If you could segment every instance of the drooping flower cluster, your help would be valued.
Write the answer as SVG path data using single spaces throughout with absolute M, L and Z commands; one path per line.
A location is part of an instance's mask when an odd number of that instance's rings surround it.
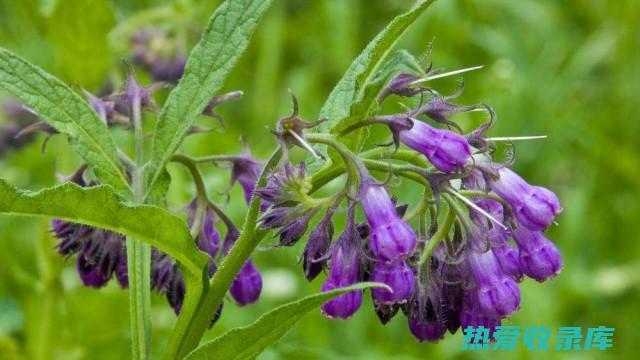
M 376 158 L 366 158 L 368 153 L 350 154 L 334 137 L 304 136 L 303 127 L 289 130 L 290 142 L 282 141 L 283 131 L 276 132 L 283 144 L 299 146 L 317 155 L 311 144 L 317 142 L 332 147 L 341 157 L 348 175 L 344 190 L 328 198 L 316 199 L 309 196 L 318 186 L 312 186 L 304 165 L 294 166 L 288 163 L 272 174 L 267 185 L 256 190 L 256 194 L 271 205 L 261 220 L 264 229 L 277 229 L 281 245 L 292 245 L 303 236 L 315 214 L 324 212 L 310 234 L 301 257 L 305 277 L 312 282 L 324 269 L 328 272 L 321 289 L 327 291 L 365 281 L 373 281 L 387 285 L 371 289 L 375 312 L 384 325 L 401 311 L 406 315 L 410 331 L 420 341 L 439 341 L 447 331 L 454 333 L 461 327 L 484 325 L 491 330 L 519 309 L 522 296 L 518 283 L 526 276 L 541 282 L 554 277 L 562 270 L 562 260 L 559 249 L 542 234 L 554 221 L 561 209 L 557 196 L 548 189 L 528 184 L 507 165 L 491 160 L 497 144 L 484 134 L 494 125 L 495 115 L 487 105 L 464 106 L 450 103 L 460 93 L 446 97 L 429 88 L 413 86 L 422 78 L 414 74 L 398 74 L 378 96 L 380 101 L 392 95 L 427 98 L 415 108 L 399 114 L 375 116 L 344 131 L 341 136 L 362 126 L 385 124 L 391 132 L 396 148 L 388 153 L 388 170 L 379 164 L 380 152 L 369 152 Z M 387 171 L 393 175 L 412 173 L 426 188 L 426 197 L 417 202 L 416 210 L 405 216 L 406 205 L 397 207 L 386 186 L 371 176 L 368 166 L 377 171 Z M 337 296 L 323 305 L 322 313 L 330 318 L 350 318 L 362 307 L 363 289 Z M 489 121 L 466 135 L 450 117 L 455 113 L 481 111 L 489 114 Z M 332 217 L 338 212 L 341 201 L 349 201 L 346 225 L 335 241 Z M 411 151 L 423 155 L 431 166 L 424 167 L 420 162 L 411 162 Z M 357 223 L 356 206 L 359 202 L 366 223 Z M 420 225 L 417 231 L 409 224 L 414 218 Z M 281 119 L 277 129 L 287 128 Z M 404 144 L 409 150 L 398 150 Z
M 83 284 L 95 288 L 103 288 L 114 275 L 120 286 L 126 289 L 129 285 L 127 251 L 125 237 L 114 232 L 85 225 L 54 219 L 52 223 L 52 233 L 58 239 L 57 252 L 66 257 L 77 256 L 77 271 Z M 212 203 L 199 203 L 195 198 L 188 207 L 187 224 L 193 228 L 195 246 L 210 257 L 208 272 L 210 277 L 216 273 L 219 260 L 229 252 L 239 235 L 238 230 L 222 211 Z M 87 91 L 83 91 L 88 102 L 101 120 L 110 126 L 121 124 L 130 124 L 131 111 L 135 102 L 144 110 L 157 111 L 152 92 L 159 88 L 157 84 L 146 87 L 140 86 L 131 66 L 129 68 L 127 83 L 122 91 L 102 97 L 97 97 Z M 174 259 L 154 247 L 151 252 L 151 290 L 165 297 L 177 315 L 181 311 L 186 291 L 183 275 Z M 252 260 L 248 259 L 234 280 L 230 290 L 231 296 L 240 307 L 257 302 L 262 289 L 262 277 Z M 244 188 L 247 202 L 251 198 L 259 173 L 261 164 L 246 151 L 242 154 L 221 159 L 231 164 L 231 186 L 237 181 Z M 202 114 L 206 115 L 219 116 L 212 110 L 225 101 L 238 99 L 243 92 L 236 91 L 213 98 Z M 87 181 L 86 166 L 82 166 L 72 176 L 63 180 L 85 187 L 99 184 L 96 180 Z M 44 131 L 53 135 L 55 130 L 40 122 L 26 128 L 25 133 Z M 223 241 L 216 225 L 220 218 L 215 212 L 223 216 L 227 232 Z M 212 325 L 220 317 L 222 310 L 222 303 L 211 320 Z M 130 175 L 127 161 L 122 161 L 127 173 Z

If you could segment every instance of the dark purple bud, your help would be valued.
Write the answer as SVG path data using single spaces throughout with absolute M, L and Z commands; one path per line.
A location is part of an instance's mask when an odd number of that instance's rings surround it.
M 330 271 L 328 276 L 321 289 L 324 292 L 339 288 L 350 286 L 358 282 L 361 274 L 360 263 L 359 235 L 355 225 L 355 220 L 354 205 L 352 204 L 349 209 L 348 220 L 344 230 L 334 245 L 331 249 Z M 341 318 L 345 319 L 351 317 L 360 307 L 362 302 L 363 290 L 357 290 L 339 296 L 325 303 L 322 307 L 322 311 L 324 315 L 330 318 Z
M 545 230 L 555 219 L 562 209 L 560 205 L 559 200 L 555 194 L 549 190 L 543 187 L 535 186 L 530 185 L 514 172 L 505 167 L 500 167 L 497 171 L 498 175 L 498 179 L 490 179 L 489 184 L 492 190 L 504 199 L 512 208 L 518 222 L 529 229 L 535 231 Z
M 453 334 L 457 331 L 460 326 L 460 319 L 464 296 L 463 281 L 463 277 L 460 271 L 458 264 L 449 262 L 445 262 L 442 268 L 442 278 L 443 282 L 442 289 L 442 299 L 443 319 L 446 326 L 450 333 Z
M 93 264 L 82 256 L 79 256 L 77 262 L 77 271 L 82 282 L 86 286 L 96 288 L 100 288 L 106 285 L 109 280 L 110 280 L 110 276 L 104 276 L 99 269 L 96 264 Z
M 326 255 L 330 247 L 334 232 L 334 228 L 331 219 L 333 211 L 329 210 L 313 230 L 310 235 L 303 253 L 303 267 L 305 276 L 309 282 L 315 279 L 324 268 L 326 264 Z
M 269 211 L 262 216 L 260 220 L 260 227 L 265 230 L 280 227 L 286 224 L 295 212 L 295 208 L 289 207 L 278 207 L 274 208 L 272 207 Z
M 414 120 L 412 129 L 400 131 L 400 141 L 414 150 L 424 154 L 437 169 L 445 173 L 450 173 L 463 169 L 471 157 L 471 149 L 465 137 L 449 130 L 435 128 L 419 120 Z
M 392 290 L 392 292 L 384 288 L 374 288 L 371 290 L 375 301 L 386 304 L 395 303 L 405 303 L 414 292 L 415 288 L 415 278 L 413 270 L 402 258 L 389 263 L 376 262 L 370 281 L 383 283 L 389 286 Z
M 553 277 L 560 273 L 563 264 L 560 252 L 556 246 L 539 231 L 530 231 L 521 227 L 513 231 L 514 240 L 515 239 L 520 251 L 520 267 L 524 274 L 536 280 L 541 282 Z
M 185 293 L 185 285 L 183 277 L 176 264 L 174 266 L 171 277 L 167 287 L 166 294 L 167 299 L 170 305 L 173 309 L 176 315 L 180 313 L 184 299 Z
M 177 269 L 172 259 L 167 255 L 153 248 L 151 256 L 151 288 L 159 292 L 169 291 L 169 289 L 172 285 L 171 282 L 175 275 L 174 273 Z M 179 280 L 182 280 L 181 276 Z M 173 284 L 177 286 L 179 284 Z
M 126 256 L 125 249 L 125 239 L 122 235 L 107 231 L 98 231 L 97 234 L 102 233 L 101 240 L 101 244 L 97 259 L 97 266 L 102 275 L 110 277 L 114 272 L 119 262 L 121 257 Z
M 388 262 L 410 254 L 414 249 L 418 238 L 412 228 L 397 215 L 396 210 L 388 194 L 382 185 L 375 183 L 375 180 L 369 177 L 362 177 L 359 195 L 362 207 L 371 229 L 369 244 L 373 255 L 379 260 Z
M 278 230 L 276 234 L 279 238 L 279 246 L 292 246 L 305 234 L 310 220 L 316 212 L 310 211 L 300 216 L 295 218 Z
M 68 222 L 56 219 L 52 219 L 52 231 L 55 237 L 61 241 L 55 246 L 61 255 L 73 255 L 80 251 L 83 247 L 85 242 L 91 235 L 94 229 L 90 227 L 78 224 Z
M 457 127 L 457 125 L 448 119 L 448 116 L 458 113 L 471 111 L 477 108 L 477 106 L 471 105 L 460 105 L 452 104 L 449 100 L 460 95 L 462 91 L 462 88 L 458 90 L 457 94 L 445 97 L 441 96 L 434 96 L 428 103 L 417 111 L 421 114 L 425 114 L 434 120 L 439 123 Z
M 379 97 L 379 103 L 391 94 L 393 94 L 404 97 L 411 97 L 416 95 L 424 91 L 424 89 L 417 87 L 412 87 L 412 84 L 416 81 L 420 79 L 420 77 L 416 75 L 408 73 L 401 73 L 396 75 L 383 90 Z
M 408 320 L 409 329 L 416 339 L 420 342 L 428 341 L 429 342 L 437 342 L 445 337 L 444 336 L 447 329 L 445 325 L 439 321 L 425 321 L 421 319 L 417 318 L 409 317 Z
M 492 251 L 481 252 L 470 250 L 468 256 L 467 261 L 476 285 L 475 291 L 477 303 L 481 311 L 486 315 L 492 317 L 505 317 L 513 313 L 519 308 L 521 297 L 520 290 L 516 282 L 504 273 Z
M 118 282 L 121 288 L 125 289 L 129 287 L 128 274 L 128 267 L 127 256 L 126 251 L 120 258 L 115 270 L 115 275 Z
M 219 250 L 221 246 L 221 236 L 215 226 L 215 221 L 213 211 L 209 208 L 207 208 L 204 215 L 202 231 L 198 237 L 197 245 L 200 250 L 207 253 L 210 257 L 215 257 Z
M 243 306 L 254 303 L 258 300 L 262 289 L 262 278 L 260 273 L 250 258 L 243 266 L 236 277 L 233 281 L 230 288 L 230 292 L 235 301 L 241 306 Z

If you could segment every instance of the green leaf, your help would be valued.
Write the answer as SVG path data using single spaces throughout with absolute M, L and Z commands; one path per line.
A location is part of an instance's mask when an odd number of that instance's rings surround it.
M 72 90 L 60 80 L 11 52 L 0 48 L 0 86 L 19 98 L 49 124 L 61 133 L 67 134 L 70 138 L 70 143 L 75 149 L 94 170 L 102 182 L 112 186 L 120 195 L 129 196 L 131 191 L 126 178 L 120 167 L 117 157 L 116 145 L 110 135 L 107 126 L 99 118 L 88 102 Z
M 172 256 L 190 273 L 201 276 L 209 258 L 198 250 L 184 221 L 166 210 L 155 206 L 147 205 L 131 205 L 120 200 L 111 187 L 106 185 L 84 188 L 72 183 L 68 183 L 36 192 L 19 190 L 0 179 L 0 214 L 16 215 L 45 216 L 106 229 L 126 235 L 145 242 Z
M 366 47 L 350 66 L 342 78 L 334 88 L 321 110 L 320 117 L 328 119 L 318 130 L 325 132 L 346 127 L 360 120 L 351 116 L 353 107 L 364 95 L 367 86 L 390 53 L 392 49 L 406 29 L 432 4 L 435 0 L 419 0 L 410 10 L 394 18 Z M 355 136 L 344 141 L 345 145 L 357 152 L 364 141 L 364 130 L 354 132 Z
M 426 76 L 419 62 L 414 56 L 404 49 L 394 51 L 392 56 L 387 59 L 364 89 L 362 98 L 352 104 L 350 115 L 333 128 L 331 132 L 338 133 L 350 126 L 370 117 L 379 109 L 378 97 L 384 88 L 395 75 L 402 72 L 414 74 L 420 76 Z M 357 137 L 360 136 L 358 131 L 354 131 L 340 138 L 344 141 L 357 141 Z
M 184 75 L 177 86 L 170 94 L 157 122 L 150 167 L 150 180 L 148 188 L 152 191 L 157 181 L 162 175 L 165 165 L 178 148 L 186 134 L 208 103 L 222 86 L 224 80 L 248 45 L 251 36 L 262 16 L 271 3 L 271 0 L 228 0 L 218 7 L 212 16 L 201 39 L 191 52 L 187 62 Z
M 348 287 L 311 295 L 290 303 L 282 305 L 263 315 L 253 323 L 247 326 L 233 329 L 213 340 L 204 344 L 186 356 L 184 360 L 207 360 L 211 359 L 222 360 L 232 360 L 253 359 L 257 356 L 268 346 L 276 342 L 286 334 L 301 318 L 327 301 L 342 294 L 352 291 L 375 287 L 388 287 L 384 284 L 367 282 L 358 284 Z

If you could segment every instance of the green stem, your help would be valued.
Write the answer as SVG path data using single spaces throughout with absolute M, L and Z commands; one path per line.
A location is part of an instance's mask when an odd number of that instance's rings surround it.
M 451 228 L 455 221 L 456 216 L 455 211 L 450 207 L 444 222 L 439 228 L 437 232 L 430 238 L 425 247 L 419 259 L 418 268 L 422 268 L 422 267 L 431 256 L 433 252 L 437 246 L 448 234 Z
M 259 214 L 261 199 L 255 196 L 251 200 L 248 213 L 242 228 L 241 234 L 230 251 L 221 263 L 216 273 L 210 281 L 209 291 L 203 294 L 203 298 L 197 308 L 180 339 L 176 340 L 176 349 L 174 359 L 182 358 L 196 347 L 199 343 L 212 318 L 236 275 L 254 250 L 264 235 L 256 226 Z M 270 170 L 277 165 L 282 154 L 282 150 L 278 148 L 271 156 L 264 167 L 255 187 L 265 186 L 266 177 Z M 170 344 L 174 342 L 170 340 Z
M 129 289 L 129 301 L 130 327 L 132 342 L 132 358 L 136 360 L 143 360 L 148 359 L 151 341 L 150 278 L 151 258 L 150 260 L 151 249 L 149 245 L 128 236 L 126 242 L 127 250 Z M 133 99 L 131 107 L 132 121 L 134 126 L 135 146 L 135 170 L 133 174 L 134 201 L 142 204 L 145 191 L 145 185 L 143 143 L 144 138 L 142 126 L 140 99 Z

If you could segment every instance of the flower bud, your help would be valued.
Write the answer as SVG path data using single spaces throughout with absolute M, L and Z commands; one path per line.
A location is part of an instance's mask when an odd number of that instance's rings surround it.
M 556 276 L 561 271 L 563 262 L 561 255 L 556 246 L 539 231 L 530 231 L 522 227 L 515 230 L 513 234 L 520 250 L 520 266 L 524 274 L 540 282 Z
M 462 312 L 460 316 L 461 327 L 463 330 L 469 327 L 476 328 L 480 326 L 490 330 L 490 337 L 493 337 L 496 327 L 501 325 L 501 321 L 499 317 L 489 316 L 483 313 L 480 309 L 472 293 L 468 291 L 469 292 L 465 292 L 465 297 Z
M 110 279 L 110 276 L 106 276 L 102 274 L 98 267 L 83 256 L 79 256 L 77 262 L 77 271 L 82 282 L 86 286 L 96 288 L 100 288 L 106 285 Z
M 331 250 L 330 270 L 329 275 L 320 289 L 324 292 L 352 285 L 356 283 L 360 280 L 361 273 L 360 264 L 359 234 L 355 225 L 355 219 L 354 206 L 350 205 L 347 224 L 344 230 L 334 245 Z M 322 307 L 322 313 L 329 318 L 341 318 L 345 319 L 351 317 L 360 307 L 362 302 L 363 290 L 356 290 L 340 295 L 325 303 Z
M 481 252 L 470 250 L 468 257 L 468 263 L 476 285 L 476 297 L 479 308 L 485 315 L 492 317 L 505 317 L 511 314 L 517 310 L 520 304 L 521 294 L 516 282 L 512 279 L 504 274 L 492 251 Z
M 221 246 L 221 236 L 215 226 L 215 221 L 213 211 L 208 207 L 205 212 L 202 230 L 198 237 L 197 244 L 198 248 L 202 251 L 207 253 L 210 257 L 215 257 L 219 250 Z
M 126 250 L 123 255 L 117 265 L 115 271 L 116 278 L 121 288 L 125 289 L 129 287 L 128 274 L 128 266 Z
M 333 215 L 333 211 L 329 210 L 325 215 L 321 221 L 317 225 L 311 233 L 308 240 L 303 253 L 303 267 L 305 275 L 308 281 L 312 281 L 324 268 L 326 261 L 325 256 L 329 249 L 334 231 L 333 225 L 331 221 L 331 216 Z
M 416 248 L 417 237 L 412 228 L 397 215 L 395 206 L 388 194 L 382 185 L 375 183 L 375 180 L 370 177 L 363 177 L 361 180 L 360 195 L 361 204 L 368 222 L 371 228 L 370 238 L 369 242 L 372 253 L 378 259 L 382 261 L 389 262 L 411 253 Z
M 167 291 L 168 288 L 176 270 L 173 260 L 167 254 L 163 253 L 156 249 L 152 249 L 151 258 L 151 289 L 161 292 Z
M 307 229 L 309 221 L 315 212 L 311 211 L 300 216 L 295 218 L 291 221 L 282 227 L 276 234 L 280 238 L 279 242 L 279 246 L 293 246 L 305 233 Z
M 245 263 L 232 283 L 230 288 L 230 292 L 235 301 L 241 306 L 243 306 L 254 303 L 258 300 L 262 289 L 262 278 L 260 273 L 253 263 L 251 259 L 245 262 Z
M 414 150 L 424 154 L 437 169 L 445 173 L 454 172 L 463 168 L 470 158 L 471 154 L 471 149 L 465 137 L 448 130 L 435 128 L 419 120 L 414 120 L 412 129 L 400 131 L 400 141 Z
M 374 267 L 370 281 L 383 283 L 389 286 L 393 290 L 391 291 L 384 288 L 375 288 L 371 289 L 374 300 L 383 304 L 402 303 L 406 302 L 414 292 L 415 288 L 415 277 L 413 271 L 402 258 L 389 263 L 381 262 L 377 262 Z
M 512 245 L 508 243 L 504 243 L 503 245 L 496 246 L 491 249 L 504 273 L 519 283 L 521 281 L 523 276 L 523 272 L 520 265 L 519 254 L 517 249 Z
M 527 183 L 516 173 L 505 167 L 500 167 L 497 171 L 499 177 L 496 179 L 491 179 L 489 183 L 492 190 L 500 196 L 512 207 L 517 220 L 522 225 L 531 230 L 536 231 L 543 230 L 550 225 L 561 211 L 560 203 L 556 195 L 548 189 L 537 186 L 532 186 Z
M 435 343 L 444 338 L 444 335 L 447 329 L 445 325 L 439 321 L 425 321 L 418 318 L 414 318 L 410 317 L 408 320 L 408 325 L 411 332 L 418 341 L 418 342 L 422 342 L 426 341 Z

